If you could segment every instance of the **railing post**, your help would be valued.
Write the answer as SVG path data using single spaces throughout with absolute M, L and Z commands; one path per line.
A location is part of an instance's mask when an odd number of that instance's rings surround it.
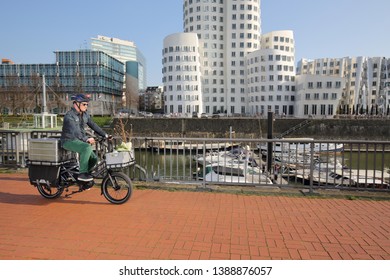
M 313 194 L 313 181 L 314 163 L 314 143 L 315 142 L 311 141 L 310 146 L 310 181 L 309 190 L 309 194 Z
M 20 163 L 20 148 L 21 142 L 20 135 L 22 135 L 18 132 L 16 132 L 12 134 L 12 138 L 15 138 L 10 141 L 16 145 L 14 146 L 15 152 L 15 166 L 16 168 L 19 167 Z
M 272 155 L 273 151 L 272 147 L 273 145 L 272 141 L 269 141 L 267 144 L 267 166 L 269 174 L 272 174 Z M 268 116 L 267 133 L 267 139 L 273 139 L 273 112 L 268 112 Z
M 203 176 L 202 185 L 203 188 L 206 188 L 206 150 L 205 145 L 206 147 L 206 142 L 207 141 L 203 140 L 203 159 L 202 170 L 203 168 L 202 172 Z M 212 148 L 210 151 L 210 154 L 212 154 Z

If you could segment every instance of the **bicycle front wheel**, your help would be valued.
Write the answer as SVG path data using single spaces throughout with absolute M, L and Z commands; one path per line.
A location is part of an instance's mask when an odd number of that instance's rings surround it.
M 102 184 L 102 190 L 103 194 L 108 201 L 114 204 L 121 204 L 127 201 L 131 197 L 132 193 L 132 186 L 130 178 L 125 174 L 121 172 L 116 172 L 109 174 L 103 179 Z

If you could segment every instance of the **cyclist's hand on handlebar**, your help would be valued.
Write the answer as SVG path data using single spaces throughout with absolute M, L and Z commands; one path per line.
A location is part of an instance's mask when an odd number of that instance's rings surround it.
M 113 138 L 113 136 L 111 135 L 106 135 L 106 139 L 111 141 Z
M 90 138 L 88 138 L 86 142 L 92 145 L 93 144 L 96 142 L 94 138 L 92 137 Z

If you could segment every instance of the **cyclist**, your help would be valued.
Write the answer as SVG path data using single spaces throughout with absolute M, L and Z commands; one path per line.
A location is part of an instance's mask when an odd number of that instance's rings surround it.
M 68 111 L 64 117 L 61 138 L 61 143 L 63 148 L 70 151 L 76 152 L 79 154 L 80 170 L 80 174 L 78 177 L 78 181 L 92 181 L 93 177 L 89 173 L 96 164 L 98 159 L 92 149 L 91 145 L 95 143 L 95 138 L 87 136 L 85 128 L 86 124 L 88 126 L 99 135 L 110 139 L 112 137 L 103 131 L 91 118 L 87 111 L 90 99 L 89 96 L 82 94 L 77 94 L 70 97 L 73 102 L 73 107 Z

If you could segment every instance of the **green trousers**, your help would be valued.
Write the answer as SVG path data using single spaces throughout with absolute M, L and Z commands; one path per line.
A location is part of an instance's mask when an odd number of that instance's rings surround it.
M 80 169 L 80 173 L 86 173 L 90 171 L 95 166 L 98 161 L 97 157 L 93 151 L 91 145 L 85 142 L 78 140 L 68 140 L 63 143 L 63 148 L 70 151 L 77 152 L 79 155 Z

